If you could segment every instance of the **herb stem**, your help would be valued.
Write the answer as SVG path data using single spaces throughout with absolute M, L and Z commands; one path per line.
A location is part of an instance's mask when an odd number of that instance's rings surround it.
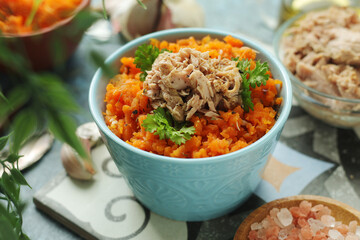
M 27 19 L 26 20 L 25 25 L 28 26 L 32 23 L 35 16 L 40 5 L 43 0 L 35 0 L 32 7 L 31 11 Z
M 103 15 L 105 20 L 108 20 L 108 15 L 107 14 L 105 0 L 102 0 L 103 11 Z
M 147 6 L 141 1 L 143 0 L 137 0 L 138 4 L 145 10 L 147 10 Z

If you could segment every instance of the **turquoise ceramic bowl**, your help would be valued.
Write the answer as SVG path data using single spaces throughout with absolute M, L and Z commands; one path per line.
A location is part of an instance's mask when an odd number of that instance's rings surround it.
M 104 98 L 107 84 L 110 80 L 105 77 L 99 68 L 92 80 L 89 95 L 90 111 L 102 135 L 104 141 L 117 166 L 137 199 L 152 211 L 158 214 L 175 220 L 192 221 L 201 221 L 221 216 L 235 209 L 249 197 L 260 181 L 262 171 L 267 161 L 269 154 L 273 151 L 290 112 L 292 95 L 291 86 L 286 70 L 278 60 L 260 46 L 251 42 L 245 38 L 226 32 L 208 29 L 202 29 L 186 28 L 161 31 L 144 36 L 130 42 L 117 50 L 106 60 L 106 64 L 116 64 L 121 56 L 133 56 L 135 49 L 140 45 L 147 42 L 151 38 L 162 40 L 174 40 L 192 36 L 199 39 L 207 35 L 216 38 L 223 39 L 226 35 L 231 35 L 242 40 L 244 44 L 258 51 L 258 59 L 268 62 L 274 78 L 280 79 L 283 83 L 281 94 L 283 98 L 283 103 L 279 111 L 279 116 L 276 123 L 268 133 L 256 142 L 245 148 L 235 152 L 215 157 L 196 159 L 174 158 L 157 155 L 135 148 L 120 139 L 107 128 L 102 115 L 104 108 Z

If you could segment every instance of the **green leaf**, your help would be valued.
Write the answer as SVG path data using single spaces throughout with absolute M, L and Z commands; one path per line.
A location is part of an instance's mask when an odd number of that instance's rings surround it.
M 251 95 L 251 91 L 249 85 L 243 83 L 241 93 L 242 99 L 242 103 L 243 107 L 246 112 L 249 112 L 249 108 L 250 109 L 254 110 L 254 105 L 252 101 Z
M 261 63 L 260 60 L 256 62 L 255 68 L 251 70 L 250 67 L 252 62 L 247 59 L 243 59 L 239 61 L 239 58 L 233 58 L 234 61 L 238 61 L 237 67 L 239 68 L 242 79 L 242 84 L 240 92 L 242 99 L 242 106 L 247 113 L 250 109 L 254 110 L 254 105 L 252 101 L 251 94 L 250 85 L 253 89 L 257 86 L 266 85 L 267 80 L 269 79 L 269 75 L 267 73 L 269 69 L 267 62 Z
M 80 11 L 75 17 L 72 22 L 73 23 L 69 26 L 69 30 L 65 33 L 70 37 L 74 37 L 78 38 L 79 37 L 79 33 L 84 32 L 97 21 L 103 18 L 102 14 L 98 12 L 91 9 L 87 9 Z
M 19 239 L 22 240 L 30 240 L 30 238 L 25 234 L 23 233 L 21 234 Z
M 68 46 L 62 39 L 55 35 L 54 35 L 49 42 L 50 42 L 49 46 L 49 50 L 51 54 L 52 58 L 52 60 L 55 66 L 60 66 L 63 62 L 66 57 L 66 54 Z
M 2 136 L 4 137 L 0 137 L 0 150 L 4 149 L 4 147 L 5 147 L 7 142 L 9 138 L 9 136 Z
M 17 48 L 23 46 L 22 41 L 21 39 L 15 38 L 12 39 L 6 38 L 6 43 L 4 39 L 0 38 L 0 63 L 5 66 L 9 69 L 13 70 L 16 72 L 25 73 L 28 71 L 29 67 L 29 63 L 26 58 L 24 58 L 22 54 L 25 54 L 24 51 L 20 51 L 19 49 L 14 50 L 14 48 L 9 46 L 17 46 Z
M 20 217 L 17 213 L 16 211 L 11 211 L 13 210 L 8 211 L 4 205 L 0 203 L 0 239 L 18 239 L 19 233 L 20 232 L 16 231 L 16 226 L 19 221 L 21 223 Z
M 178 145 L 182 144 L 189 140 L 195 132 L 194 126 L 186 127 L 186 123 L 182 124 L 175 121 L 168 110 L 166 110 L 163 108 L 158 108 L 154 110 L 154 114 L 148 114 L 146 119 L 144 120 L 142 125 L 145 129 L 147 131 L 159 136 L 160 139 L 169 139 Z
M 75 133 L 76 129 L 76 125 L 73 119 L 69 116 L 61 114 L 59 114 L 56 112 L 49 112 L 48 116 L 50 123 L 49 121 L 49 126 L 50 130 L 54 135 L 55 137 L 61 141 L 66 143 L 72 147 L 82 158 L 86 159 L 89 157 L 88 156 L 81 143 L 79 139 L 76 135 Z
M 19 154 L 14 153 L 10 153 L 5 160 L 5 161 L 10 163 L 13 164 L 17 161 L 18 161 L 18 159 L 22 156 L 17 155 Z
M 7 118 L 14 112 L 26 104 L 29 100 L 31 92 L 27 89 L 19 86 L 20 87 L 15 87 L 9 92 L 8 96 L 7 101 L 1 100 L 0 103 L 0 121 L 5 119 Z
M 96 66 L 101 68 L 103 72 L 106 77 L 111 78 L 116 75 L 116 73 L 114 69 L 109 66 L 110 65 L 105 64 L 105 58 L 99 54 L 99 53 L 95 51 L 91 51 L 90 54 L 91 59 L 95 65 Z
M 11 174 L 16 182 L 21 185 L 26 185 L 30 187 L 31 189 L 31 187 L 26 180 L 20 171 L 17 168 L 13 168 L 10 170 Z
M 138 69 L 139 68 L 142 72 L 141 76 L 140 74 L 140 80 L 144 82 L 147 75 L 146 71 L 150 71 L 153 63 L 160 53 L 160 50 L 156 47 L 152 45 L 146 44 L 144 44 L 139 46 L 135 52 L 135 56 L 134 63 Z
M 38 100 L 37 105 L 44 106 L 47 108 L 56 109 L 57 111 L 72 112 L 78 112 L 79 108 L 69 91 L 65 88 L 64 83 L 58 76 L 51 74 L 39 74 L 35 75 L 31 75 L 31 79 L 34 85 L 34 87 L 38 92 L 37 96 L 33 96 Z
M 255 68 L 249 72 L 250 75 L 248 81 L 249 81 L 252 88 L 255 88 L 256 86 L 260 87 L 262 85 L 266 85 L 266 81 L 269 79 L 269 75 L 265 73 L 270 70 L 269 69 L 267 62 L 262 63 L 259 61 L 257 61 L 256 64 Z
M 8 102 L 8 101 L 4 94 L 0 91 L 0 99 L 4 100 L 2 101 Z
M 10 197 L 14 198 L 14 200 L 18 201 L 19 199 L 20 188 L 14 181 L 10 175 L 7 174 L 9 173 L 3 172 L 2 176 L 1 177 L 1 184 L 2 188 L 1 189 L 5 194 L 10 196 Z
M 15 240 L 19 239 L 13 229 L 13 227 L 9 222 L 3 215 L 1 218 L 0 216 L 0 239 L 8 239 Z M 1 210 L 1 214 L 6 211 L 6 210 L 2 211 Z M 4 207 L 0 205 L 0 208 L 2 208 Z
M 13 135 L 13 139 L 12 141 L 13 143 L 11 151 L 14 152 L 18 152 L 21 146 L 35 131 L 37 127 L 37 117 L 35 112 L 29 111 L 28 108 L 17 113 L 13 124 L 12 123 Z

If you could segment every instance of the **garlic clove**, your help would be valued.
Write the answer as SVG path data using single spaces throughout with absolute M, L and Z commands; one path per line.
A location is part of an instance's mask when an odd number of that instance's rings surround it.
M 139 5 L 136 0 L 106 0 L 106 8 L 111 17 L 112 26 L 115 32 L 121 32 L 126 40 L 131 40 L 138 37 L 155 31 L 180 27 L 204 27 L 204 13 L 202 7 L 194 0 L 143 0 L 143 2 L 147 8 L 146 10 Z
M 85 139 L 90 141 L 90 148 L 92 148 L 101 143 L 102 143 L 101 135 L 95 122 L 89 122 L 79 126 L 76 130 L 76 135 L 81 139 Z
M 74 149 L 67 144 L 63 144 L 60 152 L 62 163 L 68 175 L 76 179 L 83 180 L 88 180 L 92 179 L 92 178 L 95 173 L 95 171 L 91 163 L 91 159 L 84 159 L 79 156 Z M 85 149 L 89 156 L 90 156 L 91 143 L 90 140 L 86 139 L 81 139 L 82 142 Z
M 160 18 L 161 12 L 162 0 L 144 0 L 143 2 L 147 8 L 146 10 L 139 5 L 136 0 L 133 0 L 127 11 L 123 14 L 118 16 L 118 19 L 114 19 L 114 21 L 118 21 L 120 26 L 121 32 L 127 40 L 131 40 L 138 37 L 155 31 L 158 24 Z
M 157 25 L 157 30 L 164 30 L 174 28 L 177 26 L 172 22 L 172 13 L 170 9 L 165 5 L 164 4 L 161 10 L 162 11 L 158 26 Z
M 202 8 L 196 1 L 197 0 L 164 0 L 164 5 L 170 10 L 171 14 L 171 20 L 172 24 L 176 27 L 203 27 L 204 25 L 204 12 Z
M 19 155 L 23 155 L 22 156 L 18 161 L 18 166 L 19 170 L 22 170 L 30 166 L 41 159 L 44 155 L 51 147 L 54 141 L 54 139 L 53 135 L 48 132 L 46 132 L 42 134 L 42 135 L 31 138 L 19 151 Z

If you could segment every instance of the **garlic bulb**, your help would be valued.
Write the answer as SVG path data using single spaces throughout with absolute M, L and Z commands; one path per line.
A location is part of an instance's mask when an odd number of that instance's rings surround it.
M 63 144 L 60 152 L 62 163 L 68 175 L 76 179 L 83 180 L 90 180 L 95 173 L 95 171 L 92 165 L 91 160 L 92 159 L 85 159 L 81 158 L 75 150 L 67 144 Z M 91 143 L 90 140 L 85 139 L 81 139 L 82 142 L 85 149 L 89 156 L 90 156 Z
M 204 25 L 204 13 L 202 8 L 198 3 L 197 5 L 196 0 L 164 0 L 164 5 L 170 10 L 171 14 L 171 22 L 174 26 L 175 27 L 203 27 Z
M 143 9 L 137 2 L 136 0 L 106 0 L 106 7 L 111 17 L 112 24 L 115 32 L 121 32 L 122 34 L 127 40 L 131 40 L 145 34 L 160 30 L 178 27 L 204 27 L 204 14 L 200 5 L 194 0 L 143 0 L 142 2 L 146 5 L 147 9 Z

